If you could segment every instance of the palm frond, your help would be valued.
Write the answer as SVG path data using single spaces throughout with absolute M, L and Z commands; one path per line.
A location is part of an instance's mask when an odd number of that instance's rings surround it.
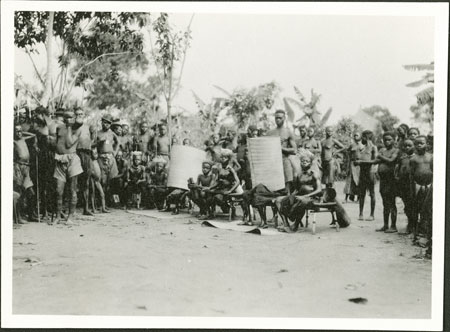
M 429 63 L 431 64 L 420 64 L 404 65 L 403 68 L 409 71 L 415 71 L 430 70 L 434 70 L 434 62 Z
M 434 87 L 432 86 L 429 87 L 423 90 L 416 94 L 417 101 L 419 105 L 424 105 L 426 104 L 434 101 Z
M 216 85 L 213 85 L 213 87 L 214 87 L 225 94 L 229 97 L 231 97 L 232 94 L 228 92 L 228 91 L 221 87 Z
M 431 83 L 435 82 L 434 81 L 434 74 L 432 73 L 427 73 L 423 78 L 417 81 L 406 84 L 407 87 L 418 87 L 424 84 Z

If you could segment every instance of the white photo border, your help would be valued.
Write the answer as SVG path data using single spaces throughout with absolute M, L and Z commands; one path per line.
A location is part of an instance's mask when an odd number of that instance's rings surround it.
M 107 2 L 69 1 L 1 1 L 1 38 L 2 42 L 1 55 L 1 80 L 2 86 L 1 111 L 2 163 L 7 166 L 1 167 L 2 187 L 2 206 L 1 213 L 2 221 L 1 255 L 2 260 L 1 287 L 1 317 L 2 327 L 43 328 L 177 328 L 309 329 L 400 330 L 435 331 L 443 329 L 444 237 L 445 229 L 445 206 L 439 198 L 445 196 L 447 121 L 447 96 L 449 3 L 341 3 L 251 2 L 117 2 L 113 1 Z M 12 146 L 14 93 L 11 86 L 14 81 L 14 14 L 16 10 L 67 11 L 124 11 L 188 13 L 257 14 L 321 15 L 409 16 L 429 16 L 435 18 L 435 93 L 434 166 L 433 219 L 437 221 L 433 226 L 432 297 L 431 319 L 347 319 L 271 318 L 231 318 L 112 316 L 61 316 L 12 315 L 12 229 L 10 220 L 12 216 L 12 169 L 13 144 Z

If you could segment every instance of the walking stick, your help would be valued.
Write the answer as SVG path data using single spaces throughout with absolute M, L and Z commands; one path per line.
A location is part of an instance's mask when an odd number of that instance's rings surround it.
M 39 175 L 38 158 L 38 153 L 36 153 L 36 189 L 37 205 L 37 209 L 38 223 L 40 223 L 41 222 L 40 217 L 40 206 L 39 189 Z

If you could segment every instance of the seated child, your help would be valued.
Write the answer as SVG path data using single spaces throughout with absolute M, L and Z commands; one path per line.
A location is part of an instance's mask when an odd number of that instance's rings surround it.
M 150 202 L 154 203 L 159 210 L 163 210 L 164 206 L 164 203 L 166 199 L 167 191 L 167 179 L 168 175 L 165 169 L 165 162 L 162 158 L 155 161 L 155 171 L 150 173 L 150 184 L 147 185 L 149 197 Z
M 213 176 L 211 171 L 212 167 L 212 162 L 208 161 L 202 162 L 202 174 L 198 174 L 197 182 L 189 185 L 190 191 L 190 195 L 191 199 L 195 204 L 199 206 L 200 212 L 198 217 L 200 218 L 212 213 L 208 211 L 207 198 L 206 190 L 210 189 L 210 186 L 212 182 Z
M 103 190 L 103 186 L 101 184 L 101 175 L 102 177 L 100 165 L 98 161 L 98 152 L 96 146 L 92 147 L 92 148 L 91 156 L 92 160 L 91 167 L 91 175 L 90 179 L 91 183 L 91 194 L 90 192 L 92 211 L 93 213 L 97 212 L 96 207 L 95 201 L 96 195 L 96 191 L 98 191 L 101 201 L 101 213 L 107 213 L 110 211 L 106 209 L 105 198 L 105 194 Z
M 171 192 L 166 196 L 166 208 L 163 212 L 170 212 L 172 208 L 170 208 L 172 204 L 175 205 L 174 209 L 172 212 L 173 215 L 179 214 L 179 211 L 185 198 L 188 191 L 184 189 L 178 188 L 170 188 L 167 190 Z

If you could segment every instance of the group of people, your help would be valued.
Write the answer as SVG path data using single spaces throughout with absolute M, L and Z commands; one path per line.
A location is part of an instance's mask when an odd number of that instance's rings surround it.
M 227 213 L 234 206 L 229 204 L 233 196 L 243 196 L 244 224 L 250 224 L 249 206 L 257 207 L 261 217 L 261 227 L 266 227 L 265 206 L 272 206 L 275 226 L 284 231 L 296 231 L 305 213 L 312 203 L 333 193 L 334 183 L 341 168 L 340 156 L 345 155 L 348 164 L 345 191 L 345 201 L 358 199 L 359 205 L 359 220 L 363 220 L 365 197 L 368 191 L 370 196 L 370 216 L 365 220 L 374 220 L 375 202 L 375 181 L 379 178 L 383 209 L 383 226 L 376 231 L 388 233 L 397 232 L 397 218 L 396 197 L 400 197 L 403 202 L 408 222 L 406 233 L 413 233 L 415 240 L 421 233 L 425 236 L 431 249 L 433 159 L 430 138 L 421 134 L 418 129 L 402 124 L 396 130 L 382 133 L 383 146 L 377 147 L 373 142 L 373 133 L 369 130 L 353 133 L 352 143 L 347 146 L 334 137 L 333 127 L 326 127 L 324 138 L 318 140 L 314 127 L 297 127 L 299 136 L 285 126 L 286 113 L 282 110 L 275 111 L 276 129 L 265 131 L 251 125 L 244 134 L 230 129 L 225 135 L 215 134 L 205 141 L 206 160 L 202 163 L 202 171 L 197 178 L 188 180 L 188 190 L 167 187 L 167 182 L 171 144 L 176 143 L 167 136 L 167 128 L 164 123 L 151 127 L 145 122 L 140 123 L 137 134 L 131 136 L 129 125 L 107 115 L 102 117 L 100 130 L 86 123 L 83 109 L 57 110 L 53 119 L 47 108 L 38 107 L 30 124 L 19 116 L 14 128 L 14 179 L 15 205 L 19 222 L 26 222 L 20 217 L 26 205 L 29 219 L 54 217 L 47 221 L 51 224 L 57 222 L 71 223 L 77 203 L 79 186 L 84 215 L 95 213 L 97 199 L 101 202 L 100 211 L 108 213 L 108 206 L 122 206 L 129 209 L 130 204 L 178 213 L 180 209 L 193 203 L 199 206 L 201 219 L 214 218 L 217 206 Z M 263 136 L 280 136 L 285 189 L 274 193 L 261 184 L 252 183 L 246 140 Z M 345 219 L 345 212 L 339 203 L 340 218 Z M 190 140 L 186 137 L 181 144 L 190 145 Z M 65 215 L 62 208 L 66 201 L 68 208 Z M 39 185 L 38 192 L 33 188 L 36 181 Z M 282 217 L 282 224 L 278 225 L 278 216 Z

